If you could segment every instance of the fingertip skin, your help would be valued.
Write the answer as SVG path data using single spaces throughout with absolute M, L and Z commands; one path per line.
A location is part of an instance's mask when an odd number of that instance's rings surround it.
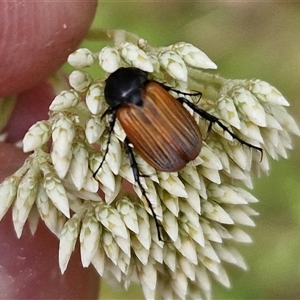
M 49 76 L 63 64 L 69 54 L 74 51 L 87 32 L 94 17 L 97 5 L 97 0 L 83 1 L 48 1 L 44 0 L 38 1 L 22 0 L 24 1 L 8 1 L 0 2 L 0 34 L 1 38 L 0 47 L 0 60 L 1 58 L 0 71 L 1 76 L 0 85 L 0 97 L 18 93 L 32 87 Z
M 4 131 L 7 135 L 5 141 L 9 143 L 15 143 L 22 140 L 29 127 L 35 123 L 40 120 L 48 120 L 49 106 L 55 96 L 55 90 L 50 81 L 44 81 L 39 83 L 32 88 L 21 93 L 17 95 L 16 103 L 15 103 L 13 111 L 5 128 L 4 127 Z
M 23 153 L 22 149 L 18 148 L 14 145 L 9 143 L 0 142 L 0 167 L 1 165 L 0 172 L 0 184 L 7 177 L 14 173 L 16 171 L 17 171 L 24 162 L 28 154 Z

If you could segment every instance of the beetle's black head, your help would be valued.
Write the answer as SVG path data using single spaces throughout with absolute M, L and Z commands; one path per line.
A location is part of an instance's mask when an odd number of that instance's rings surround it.
M 116 107 L 128 103 L 137 105 L 142 106 L 143 102 L 141 95 L 142 90 L 147 82 L 148 82 L 147 73 L 137 68 L 132 67 L 126 68 L 122 67 L 115 71 L 108 77 L 106 81 L 106 85 L 104 89 L 104 93 L 106 101 L 110 107 Z

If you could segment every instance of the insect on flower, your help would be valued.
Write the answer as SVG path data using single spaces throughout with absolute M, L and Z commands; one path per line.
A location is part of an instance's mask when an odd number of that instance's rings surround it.
M 109 107 L 101 117 L 110 114 L 111 118 L 108 130 L 108 140 L 105 152 L 102 160 L 94 175 L 95 176 L 102 166 L 108 152 L 110 140 L 116 120 L 118 119 L 126 134 L 126 138 L 124 142 L 125 149 L 128 155 L 133 172 L 134 178 L 138 185 L 149 206 L 154 218 L 158 232 L 158 238 L 162 241 L 160 230 L 160 225 L 151 203 L 140 180 L 141 175 L 132 148 L 128 145 L 131 143 L 136 151 L 141 157 L 157 170 L 167 172 L 179 171 L 189 162 L 195 159 L 200 152 L 202 144 L 202 136 L 199 127 L 193 117 L 182 104 L 184 103 L 202 117 L 210 122 L 210 126 L 215 122 L 225 131 L 242 144 L 257 150 L 262 153 L 262 149 L 243 140 L 232 132 L 216 117 L 208 113 L 183 97 L 174 98 L 168 91 L 173 91 L 185 96 L 202 96 L 201 91 L 193 94 L 181 92 L 149 78 L 147 73 L 137 68 L 131 67 L 126 68 L 120 68 L 113 73 L 107 78 L 104 93 L 106 101 Z

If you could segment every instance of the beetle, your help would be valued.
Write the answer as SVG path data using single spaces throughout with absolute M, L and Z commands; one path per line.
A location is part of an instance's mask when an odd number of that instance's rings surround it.
M 209 129 L 215 122 L 225 131 L 242 144 L 260 151 L 262 154 L 262 149 L 244 141 L 227 128 L 218 118 L 208 113 L 183 97 L 174 98 L 169 91 L 174 91 L 184 96 L 198 95 L 200 98 L 203 93 L 199 92 L 192 94 L 180 92 L 157 81 L 148 78 L 148 73 L 140 69 L 133 67 L 122 67 L 113 72 L 106 80 L 106 84 L 104 90 L 105 99 L 109 107 L 104 113 L 101 118 L 107 115 L 111 115 L 108 131 L 108 139 L 106 148 L 101 162 L 94 175 L 95 176 L 102 166 L 109 149 L 110 140 L 116 120 L 117 118 L 126 134 L 126 138 L 124 142 L 125 151 L 127 152 L 133 172 L 134 178 L 147 202 L 153 215 L 158 231 L 158 238 L 162 241 L 160 230 L 160 225 L 151 203 L 140 180 L 141 175 L 132 149 L 128 144 L 132 144 L 139 155 L 153 167 L 157 170 L 167 172 L 172 172 L 181 170 L 187 163 L 195 159 L 200 152 L 202 144 L 202 136 L 198 125 L 193 117 L 183 105 L 184 103 L 203 118 L 210 122 Z

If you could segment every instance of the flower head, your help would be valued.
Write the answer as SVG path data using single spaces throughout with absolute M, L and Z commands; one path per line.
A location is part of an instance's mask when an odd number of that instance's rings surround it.
M 209 68 L 215 69 L 216 65 L 201 51 L 190 44 L 180 43 L 167 47 L 153 48 L 143 39 L 131 41 L 130 34 L 128 40 L 121 40 L 113 47 L 105 47 L 96 54 L 86 49 L 77 50 L 68 60 L 77 69 L 85 67 L 85 71 L 75 70 L 70 76 L 71 89 L 56 97 L 50 107 L 50 120 L 38 122 L 30 128 L 23 141 L 24 151 L 33 151 L 22 168 L 0 185 L 1 217 L 5 214 L 9 206 L 13 205 L 15 231 L 20 237 L 26 219 L 30 217 L 30 210 L 35 202 L 41 218 L 60 240 L 59 261 L 61 272 L 65 271 L 76 242 L 80 245 L 83 266 L 93 265 L 102 277 L 114 277 L 126 287 L 133 281 L 140 282 L 146 299 L 153 299 L 157 291 L 163 299 L 184 299 L 189 295 L 194 298 L 210 298 L 212 278 L 226 286 L 230 285 L 223 262 L 228 262 L 246 270 L 246 264 L 234 246 L 235 242 L 248 243 L 252 240 L 240 226 L 254 226 L 253 218 L 258 213 L 250 206 L 258 200 L 240 184 L 252 188 L 251 175 L 265 174 L 269 171 L 268 158 L 286 157 L 286 150 L 291 148 L 291 134 L 300 135 L 297 125 L 285 108 L 288 104 L 279 91 L 267 83 L 256 79 L 248 80 L 230 80 L 202 71 Z M 140 173 L 146 175 L 140 177 L 140 185 L 136 182 L 129 159 L 124 150 L 125 133 L 118 120 L 113 128 L 109 129 L 110 116 L 105 112 L 108 107 L 103 92 L 105 85 L 104 78 L 95 80 L 88 74 L 88 67 L 98 63 L 106 72 L 114 72 L 117 68 L 134 66 L 148 72 L 150 78 L 182 91 L 173 96 L 184 97 L 219 120 L 220 122 L 209 122 L 187 108 L 194 117 L 203 137 L 202 148 L 198 157 L 176 172 L 165 172 L 157 171 L 132 150 Z M 123 180 L 132 185 L 132 192 L 123 192 L 122 187 Z M 202 91 L 202 98 L 190 96 L 189 91 Z M 247 145 L 263 148 L 263 155 Z M 160 241 L 157 229 L 161 231 L 164 241 Z M 104 197 L 99 197 L 98 188 L 104 192 Z M 49 139 L 53 143 L 49 149 Z

